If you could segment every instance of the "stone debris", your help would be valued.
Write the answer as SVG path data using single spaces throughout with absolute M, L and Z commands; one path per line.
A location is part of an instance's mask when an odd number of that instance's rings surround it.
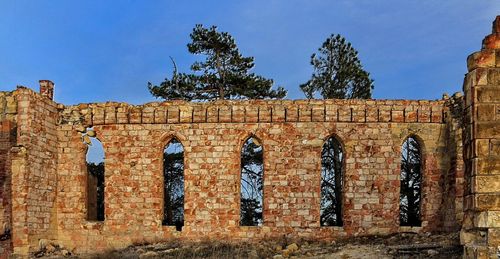
M 86 127 L 85 127 L 81 125 L 77 125 L 76 127 L 75 125 L 75 130 L 81 133 L 85 133 L 86 131 Z
M 139 255 L 139 259 L 149 259 L 158 257 L 160 255 L 156 252 L 152 251 L 148 251 L 144 253 Z
M 96 137 L 96 132 L 93 130 L 89 130 L 85 133 L 90 137 Z
M 286 249 L 293 253 L 294 252 L 299 250 L 299 248 L 297 244 L 295 243 L 291 243 L 293 244 L 288 245 Z
M 50 253 L 48 254 L 55 252 L 56 250 L 56 249 L 52 244 L 48 244 L 45 248 L 46 253 Z
M 66 257 L 71 255 L 71 254 L 68 250 L 62 249 L 61 251 L 61 255 Z
M 34 258 L 38 258 L 42 257 L 53 258 L 68 257 L 72 255 L 72 253 L 64 248 L 64 246 L 57 244 L 50 240 L 45 239 L 41 239 L 40 238 L 39 243 L 38 251 L 34 252 L 31 257 Z
M 68 251 L 50 243 L 46 247 L 53 245 L 56 251 L 49 253 L 47 248 L 42 253 L 36 254 L 32 257 L 57 258 L 61 257 L 82 258 L 108 258 L 112 259 L 137 258 L 141 259 L 152 258 L 254 258 L 271 258 L 275 259 L 292 258 L 374 258 L 388 259 L 396 257 L 411 258 L 443 258 L 456 259 L 461 258 L 463 248 L 459 245 L 459 233 L 439 234 L 433 234 L 429 233 L 415 234 L 404 233 L 390 236 L 367 236 L 338 240 L 334 243 L 330 242 L 320 242 L 312 240 L 296 240 L 292 242 L 286 239 L 269 240 L 256 243 L 250 243 L 242 242 L 238 243 L 212 242 L 207 241 L 194 243 L 175 240 L 168 242 L 131 246 L 123 250 L 113 251 L 102 254 L 89 254 L 71 255 Z

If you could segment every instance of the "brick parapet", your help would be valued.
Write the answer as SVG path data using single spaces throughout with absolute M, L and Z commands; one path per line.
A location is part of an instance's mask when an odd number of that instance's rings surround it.
M 17 104 L 16 95 L 17 91 L 8 92 L 4 91 L 0 91 L 0 121 L 4 121 L 6 120 L 14 122 L 16 121 L 17 108 Z
M 61 123 L 82 123 L 86 125 L 127 124 L 169 124 L 192 123 L 260 123 L 301 122 L 383 122 L 408 123 L 444 123 L 444 115 L 447 109 L 443 101 L 377 100 L 342 100 L 278 100 L 218 101 L 206 103 L 191 103 L 180 101 L 158 102 L 137 106 L 121 103 L 110 102 L 106 103 L 84 104 L 64 107 L 61 113 Z
M 45 97 L 51 100 L 53 100 L 54 92 L 54 84 L 52 81 L 48 80 L 39 80 L 40 90 L 40 95 Z

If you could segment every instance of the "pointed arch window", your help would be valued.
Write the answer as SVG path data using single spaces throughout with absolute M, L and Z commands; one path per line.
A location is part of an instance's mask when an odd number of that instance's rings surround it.
M 421 204 L 422 166 L 421 146 L 414 136 L 409 136 L 404 142 L 402 148 L 400 184 L 400 226 L 421 226 Z
M 332 136 L 326 140 L 323 146 L 321 160 L 321 193 L 320 216 L 320 226 L 343 226 L 342 209 L 342 201 L 344 166 L 344 156 L 342 147 L 340 143 L 336 138 Z
M 251 136 L 244 142 L 241 153 L 241 167 L 240 200 L 240 226 L 259 226 L 263 224 L 263 154 L 263 149 L 258 139 L 253 136 Z
M 163 225 L 171 226 L 175 226 L 178 231 L 181 231 L 184 224 L 184 149 L 181 143 L 175 137 L 164 147 L 163 158 L 163 168 L 164 190 Z
M 91 127 L 84 132 L 82 137 L 84 142 L 88 146 L 86 156 L 87 178 L 87 184 L 86 188 L 87 198 L 87 220 L 92 221 L 104 221 L 105 217 L 104 195 L 105 187 L 105 182 L 104 149 L 102 144 L 96 137 L 96 133 Z

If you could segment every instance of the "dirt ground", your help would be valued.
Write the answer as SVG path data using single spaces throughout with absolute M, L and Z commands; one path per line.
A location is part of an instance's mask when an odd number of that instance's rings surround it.
M 40 251 L 31 255 L 32 258 L 118 258 L 122 259 L 169 258 L 272 258 L 276 259 L 283 258 L 339 258 L 343 259 L 356 258 L 462 258 L 462 248 L 459 243 L 458 233 L 445 234 L 433 233 L 416 234 L 412 233 L 401 233 L 396 235 L 384 236 L 369 236 L 352 238 L 329 243 L 303 240 L 288 240 L 284 237 L 280 239 L 263 241 L 256 243 L 230 243 L 209 241 L 205 242 L 190 243 L 173 240 L 169 242 L 131 246 L 125 249 L 99 254 L 76 255 L 55 245 L 48 244 Z

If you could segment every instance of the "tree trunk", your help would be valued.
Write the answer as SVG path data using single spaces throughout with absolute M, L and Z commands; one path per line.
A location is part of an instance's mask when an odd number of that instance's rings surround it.
M 335 146 L 334 149 L 335 150 L 334 157 L 335 179 L 335 194 L 336 204 L 335 208 L 336 220 L 336 225 L 341 226 L 343 225 L 342 212 L 342 162 L 339 156 L 339 155 L 341 151 L 339 146 Z
M 224 100 L 225 99 L 224 96 L 224 88 L 223 87 L 219 87 L 219 98 L 220 100 Z
M 171 198 L 169 193 L 166 193 L 165 205 L 163 206 L 165 206 L 164 211 L 165 209 L 166 224 L 169 225 L 173 225 L 173 213 L 172 209 Z

